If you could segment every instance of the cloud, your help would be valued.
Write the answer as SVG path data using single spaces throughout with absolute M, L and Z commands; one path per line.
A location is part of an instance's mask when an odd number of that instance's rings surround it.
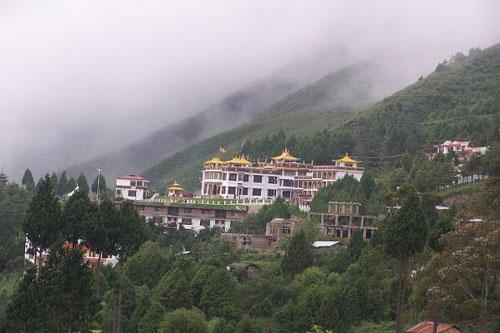
M 198 112 L 246 84 L 290 64 L 330 54 L 344 54 L 338 64 L 363 59 L 380 60 L 398 67 L 405 81 L 431 71 L 437 62 L 457 51 L 466 51 L 471 47 L 486 47 L 500 40 L 500 3 L 496 1 L 300 1 L 285 0 L 265 1 L 165 1 L 142 0 L 63 1 L 5 0 L 0 5 L 0 107 L 3 123 L 0 133 L 0 165 L 5 165 L 9 173 L 18 176 L 26 166 L 34 168 L 38 174 L 60 168 L 132 142 L 166 125 Z

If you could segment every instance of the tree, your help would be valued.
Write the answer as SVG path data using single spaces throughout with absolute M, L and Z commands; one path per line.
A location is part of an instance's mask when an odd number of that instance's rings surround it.
M 165 249 L 161 247 L 158 243 L 150 242 L 146 242 L 141 246 L 140 250 L 128 259 L 125 265 L 125 274 L 130 281 L 137 285 L 147 285 L 150 289 L 156 286 L 165 273 L 170 269 L 173 261 L 173 256 Z
M 83 172 L 81 172 L 77 179 L 77 185 L 79 186 L 79 190 L 85 192 L 85 193 L 89 193 L 89 188 L 87 180 Z
M 35 189 L 35 184 L 32 173 L 30 169 L 26 169 L 23 175 L 22 180 L 22 184 L 26 191 L 31 192 L 33 192 Z
M 96 177 L 94 181 L 91 186 L 92 192 L 97 194 L 98 188 L 98 184 L 99 186 L 99 197 L 102 199 L 107 197 L 107 190 L 106 181 L 103 175 L 101 174 L 97 176 Z
M 17 332 L 70 332 L 84 329 L 95 314 L 97 303 L 93 297 L 92 286 L 92 272 L 82 260 L 82 254 L 78 249 L 66 250 L 58 244 L 51 248 L 47 263 L 40 268 L 38 276 L 35 269 L 29 270 L 18 287 L 7 310 L 7 327 Z
M 193 304 L 198 305 L 200 301 L 204 286 L 209 279 L 216 270 L 215 266 L 205 265 L 201 265 L 197 270 L 191 282 L 191 288 L 192 294 Z
M 482 162 L 482 166 L 481 168 L 484 174 L 491 176 L 500 176 L 500 143 L 497 143 L 491 147 L 486 153 Z
M 67 181 L 67 184 L 65 193 L 69 193 L 73 191 L 76 188 L 77 184 L 76 180 L 72 177 Z
M 0 185 L 4 185 L 8 183 L 8 178 L 4 171 L 3 167 L 0 171 Z
M 36 268 L 29 268 L 26 272 L 11 298 L 11 300 L 7 307 L 6 314 L 6 318 L 2 332 L 33 332 L 40 331 L 45 326 L 45 319 L 38 307 L 41 289 L 40 291 L 37 284 L 37 275 Z M 0 332 L 2 328 L 0 325 Z
M 116 300 L 114 308 L 113 333 L 122 332 L 122 312 L 124 284 L 124 272 L 123 265 L 127 260 L 131 256 L 136 252 L 145 240 L 145 224 L 143 219 L 138 214 L 132 202 L 127 201 L 122 203 L 120 209 L 115 218 L 111 218 L 113 225 L 105 229 L 109 236 L 109 248 L 113 250 L 119 257 L 120 261 L 117 268 L 118 272 L 118 281 L 115 286 Z M 105 210 L 111 215 L 113 215 L 113 211 L 110 207 Z M 105 200 L 107 206 L 112 205 L 111 201 Z
M 167 310 L 173 310 L 179 308 L 189 308 L 192 304 L 191 290 L 188 278 L 183 270 L 179 268 L 175 268 L 164 275 L 154 290 L 154 295 Z
M 137 211 L 133 203 L 129 201 L 125 201 L 121 205 L 118 215 L 118 219 L 114 228 L 114 236 L 111 238 L 116 242 L 117 248 L 117 253 L 123 261 L 124 261 L 138 250 L 145 240 L 145 223 L 143 218 L 139 216 Z
M 243 316 L 243 317 L 239 322 L 236 329 L 236 333 L 258 333 L 262 332 L 262 328 L 256 323 L 255 319 L 249 318 L 251 317 L 247 314 Z
M 53 184 L 50 177 L 46 175 L 37 192 L 30 203 L 22 229 L 34 246 L 35 254 L 35 262 L 36 260 L 36 252 L 47 249 L 56 241 L 62 230 L 62 216 L 61 207 L 57 198 L 54 194 L 53 188 Z
M 65 205 L 63 210 L 64 230 L 65 239 L 76 246 L 80 239 L 87 241 L 89 230 L 92 230 L 98 222 L 98 210 L 96 204 L 90 201 L 88 195 L 84 192 L 76 191 L 69 199 Z
M 161 304 L 161 303 L 154 299 L 152 299 L 151 304 L 148 309 L 144 315 L 140 320 L 138 324 L 138 333 L 145 333 L 158 332 L 160 323 L 166 311 L 164 307 Z
M 205 314 L 196 308 L 189 309 L 181 308 L 168 313 L 164 317 L 160 325 L 159 333 L 208 333 L 208 328 L 206 319 Z
M 376 186 L 375 180 L 371 172 L 365 172 L 361 178 L 360 182 L 365 197 L 368 201 L 374 192 L 375 192 Z
M 443 250 L 432 258 L 427 267 L 427 272 L 430 276 L 430 284 L 427 291 L 427 297 L 426 313 L 430 319 L 437 322 L 441 319 L 447 308 L 454 308 L 450 315 L 455 314 L 455 320 L 479 319 L 479 332 L 488 332 L 489 315 L 493 309 L 497 309 L 500 304 L 498 297 L 494 295 L 495 284 L 498 284 L 500 271 L 500 227 L 494 221 L 478 224 L 466 224 L 459 226 L 457 230 L 442 236 Z
M 225 318 L 231 318 L 235 316 L 236 308 L 236 292 L 238 283 L 232 275 L 224 269 L 216 270 L 207 281 L 203 289 L 200 301 L 200 307 L 210 318 L 215 316 Z
M 396 333 L 400 333 L 403 328 L 403 315 L 405 300 L 405 294 L 408 271 L 409 271 L 409 259 L 418 252 L 422 251 L 427 241 L 428 227 L 422 205 L 416 191 L 412 188 L 409 188 L 400 210 L 396 213 L 394 217 L 390 218 L 385 226 L 384 233 L 385 252 L 400 262 L 400 271 L 398 292 L 398 296 L 396 306 L 397 312 Z
M 307 242 L 305 231 L 300 230 L 293 235 L 292 235 L 289 243 L 286 249 L 285 256 L 281 264 L 282 271 L 290 277 L 292 277 L 296 274 L 302 272 L 306 268 L 312 265 L 313 261 L 312 249 L 308 241 Z
M 57 195 L 62 196 L 67 193 L 68 181 L 66 174 L 66 173 L 65 169 L 61 174 L 59 178 L 56 190 Z
M 54 190 L 57 195 L 58 182 L 58 178 L 55 172 L 54 171 L 50 177 L 52 184 Z

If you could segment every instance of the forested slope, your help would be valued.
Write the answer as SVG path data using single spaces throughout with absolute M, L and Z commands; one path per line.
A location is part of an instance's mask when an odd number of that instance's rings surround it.
M 275 136 L 283 136 L 278 132 L 292 133 L 299 137 L 312 134 L 319 129 L 326 129 L 334 126 L 350 115 L 362 109 L 379 98 L 385 93 L 384 87 L 390 86 L 387 81 L 388 76 L 376 65 L 369 63 L 359 63 L 334 72 L 314 83 L 284 98 L 248 123 L 233 130 L 222 133 L 205 140 L 165 159 L 156 165 L 148 169 L 143 173 L 160 189 L 174 180 L 178 180 L 189 190 L 196 190 L 199 183 L 200 169 L 204 160 L 219 153 L 219 148 L 223 147 L 227 152 L 220 157 L 230 158 L 232 154 L 238 153 L 245 141 L 268 137 L 273 142 L 278 142 Z

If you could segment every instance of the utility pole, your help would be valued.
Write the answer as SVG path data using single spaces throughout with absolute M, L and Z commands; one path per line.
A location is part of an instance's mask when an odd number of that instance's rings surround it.
M 102 169 L 100 168 L 95 169 L 98 171 L 97 186 L 97 195 L 96 193 L 97 202 L 100 203 L 99 197 L 100 189 L 100 181 Z

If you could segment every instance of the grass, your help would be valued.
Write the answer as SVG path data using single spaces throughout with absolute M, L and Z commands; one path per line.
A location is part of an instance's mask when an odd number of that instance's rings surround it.
M 242 261 L 250 262 L 256 265 L 260 268 L 266 271 L 270 271 L 275 270 L 280 268 L 281 262 L 281 258 L 279 258 L 275 252 L 247 252 L 242 255 Z
M 483 181 L 478 181 L 476 182 L 460 185 L 451 186 L 437 191 L 431 192 L 434 194 L 443 199 L 454 195 L 462 194 L 467 193 L 476 192 L 480 190 L 482 185 L 483 185 Z

